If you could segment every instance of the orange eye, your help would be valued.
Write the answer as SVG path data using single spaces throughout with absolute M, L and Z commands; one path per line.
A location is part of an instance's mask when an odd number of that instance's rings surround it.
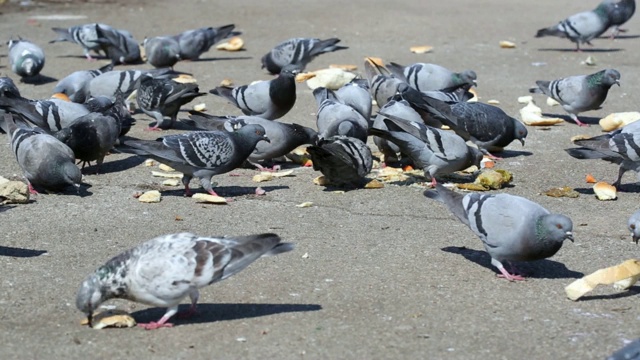
M 636 228 L 635 224 L 631 224 L 630 227 L 631 229 L 635 229 Z
M 562 229 L 562 225 L 560 224 L 556 224 L 556 226 L 558 229 Z

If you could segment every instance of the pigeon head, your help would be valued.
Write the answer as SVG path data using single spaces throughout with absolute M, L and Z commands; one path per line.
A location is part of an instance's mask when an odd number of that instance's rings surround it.
M 314 129 L 296 124 L 292 124 L 292 127 L 296 135 L 297 135 L 302 139 L 304 139 L 306 145 L 307 144 L 313 144 L 317 142 L 318 138 L 318 133 Z
M 619 87 L 620 85 L 620 79 L 621 75 L 620 74 L 617 70 L 613 69 L 606 69 L 604 73 L 602 82 L 604 85 L 611 86 L 616 83 Z
M 525 138 L 526 138 L 528 134 L 528 130 L 527 129 L 520 121 L 514 120 L 515 127 L 514 130 L 514 138 L 520 141 L 523 146 L 525 145 Z
M 455 75 L 457 75 L 458 79 L 460 84 L 468 84 L 474 86 L 478 85 L 476 81 L 477 77 L 477 76 L 475 72 L 471 70 L 467 70 Z
M 470 164 L 469 162 L 468 166 L 474 165 L 478 167 L 479 169 L 481 166 L 481 162 L 483 159 L 484 155 L 478 148 L 474 147 L 468 147 L 469 149 L 469 158 Z
M 60 176 L 64 181 L 66 183 L 73 186 L 79 191 L 81 181 L 82 179 L 82 175 L 80 169 L 72 162 L 64 162 L 64 164 L 57 168 Z
M 86 314 L 87 314 L 89 326 L 92 326 L 92 321 L 93 313 L 98 306 L 106 300 L 106 299 L 99 273 L 104 268 L 101 268 L 95 273 L 86 278 L 81 285 L 76 298 L 76 308 Z
M 633 240 L 637 245 L 640 239 L 640 213 L 636 213 L 629 219 L 628 224 L 628 228 L 631 234 Z
M 239 135 L 244 138 L 247 143 L 252 144 L 256 144 L 262 140 L 266 141 L 270 143 L 270 139 L 267 137 L 266 132 L 263 126 L 256 124 L 249 124 L 242 127 L 233 133 Z
M 559 214 L 547 214 L 539 218 L 536 224 L 536 229 L 537 239 L 548 242 L 561 244 L 565 240 L 574 241 L 572 232 L 573 226 L 571 219 L 566 216 Z
M 294 76 L 300 73 L 301 71 L 302 70 L 300 65 L 292 64 L 290 64 L 283 67 L 280 73 L 280 75 L 286 74 L 292 76 Z

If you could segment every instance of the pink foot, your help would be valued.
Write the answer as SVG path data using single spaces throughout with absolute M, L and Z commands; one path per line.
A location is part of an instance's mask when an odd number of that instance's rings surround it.
M 433 176 L 430 185 L 431 183 L 431 187 L 435 188 L 437 184 L 436 178 L 434 177 Z
M 137 326 L 140 327 L 144 328 L 146 330 L 153 330 L 165 327 L 169 327 L 167 328 L 173 327 L 173 323 L 149 322 L 151 323 L 138 323 Z
M 30 194 L 35 195 L 39 194 L 32 186 L 29 182 L 28 185 L 28 189 Z
M 503 160 L 503 158 L 501 157 L 499 157 L 489 153 L 487 153 L 487 157 L 493 160 Z
M 255 191 L 255 194 L 258 195 L 265 195 L 266 193 L 266 191 L 260 187 L 257 187 Z
M 263 167 L 262 165 L 258 164 L 253 164 L 258 170 L 268 172 L 276 172 L 282 169 L 280 165 L 275 165 L 271 167 Z
M 152 127 L 150 127 L 143 129 L 146 131 L 162 131 L 162 129 L 156 126 Z
M 500 270 L 501 274 L 496 275 L 500 278 L 504 278 L 510 281 L 524 281 L 525 279 L 524 277 L 519 275 L 513 274 L 511 274 L 503 268 L 498 269 Z
M 590 127 L 590 125 L 579 121 L 580 120 L 576 120 L 576 124 L 581 127 Z
M 208 191 L 208 193 L 214 196 L 220 197 L 215 191 L 211 190 L 212 191 Z M 231 198 L 226 198 L 224 199 L 228 202 L 232 202 L 235 201 Z

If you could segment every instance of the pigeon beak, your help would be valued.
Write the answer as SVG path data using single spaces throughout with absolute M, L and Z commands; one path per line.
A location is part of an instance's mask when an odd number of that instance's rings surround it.
M 472 81 L 474 87 L 475 85 L 477 88 L 477 81 L 475 80 Z
M 565 234 L 565 239 L 567 239 L 571 241 L 572 242 L 574 242 L 573 233 L 569 231 L 568 230 Z
M 621 86 L 620 81 L 621 80 L 616 80 L 615 83 L 619 86 Z
M 269 143 L 271 142 L 269 138 L 265 135 L 264 135 L 262 139 L 263 140 Z
M 93 317 L 93 311 L 90 311 L 87 315 L 87 319 L 89 327 L 92 328 L 93 328 L 93 323 L 92 325 Z
M 631 232 L 632 238 L 632 240 L 637 244 L 639 243 L 640 237 L 640 236 L 637 236 L 632 233 Z
M 521 141 L 522 146 L 525 146 L 525 139 L 519 139 L 520 143 Z

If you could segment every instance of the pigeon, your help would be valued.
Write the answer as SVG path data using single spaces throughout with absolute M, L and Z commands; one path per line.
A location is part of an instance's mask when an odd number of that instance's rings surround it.
M 295 124 L 282 123 L 254 116 L 214 116 L 195 111 L 189 111 L 190 117 L 189 121 L 181 120 L 189 125 L 195 125 L 198 129 L 205 130 L 218 130 L 235 131 L 249 124 L 257 124 L 262 126 L 271 142 L 259 142 L 254 150 L 247 160 L 261 170 L 269 170 L 256 163 L 260 161 L 267 161 L 284 156 L 292 151 L 296 148 L 302 145 L 315 143 L 317 136 L 317 132 L 311 128 Z
M 600 4 L 605 8 L 609 21 L 610 27 L 613 27 L 611 38 L 615 38 L 620 32 L 624 32 L 628 31 L 619 27 L 627 22 L 635 13 L 635 0 L 605 0 Z
M 588 126 L 580 121 L 577 116 L 581 112 L 600 109 L 601 104 L 605 101 L 609 90 L 612 85 L 616 84 L 620 87 L 620 73 L 614 69 L 607 69 L 588 75 L 572 76 L 551 81 L 536 81 L 537 88 L 528 89 L 532 93 L 542 93 L 552 98 L 560 103 L 565 111 L 567 111 L 572 119 L 580 126 Z
M 160 236 L 139 245 L 109 260 L 83 281 L 77 294 L 76 303 L 77 308 L 88 316 L 88 323 L 92 327 L 93 313 L 105 301 L 115 298 L 120 298 L 160 307 L 167 307 L 167 311 L 159 321 L 137 325 L 148 330 L 174 326 L 167 321 L 178 312 L 178 305 L 185 297 L 190 296 L 191 306 L 188 315 L 196 314 L 200 288 L 225 279 L 239 272 L 261 257 L 272 256 L 293 250 L 295 246 L 291 243 L 283 243 L 278 235 L 269 233 L 245 236 L 229 237 L 202 237 L 189 233 L 180 233 Z
M 425 125 L 421 123 L 402 119 L 392 115 L 380 112 L 388 119 L 383 120 L 388 130 L 373 128 L 369 129 L 370 134 L 387 140 L 397 145 L 401 152 L 409 156 L 415 165 L 423 169 L 425 178 L 431 181 L 432 186 L 436 184 L 436 175 L 448 174 L 465 169 L 473 165 L 480 167 L 480 163 L 483 157 L 482 153 L 477 149 L 468 146 L 462 138 L 455 134 Z
M 355 79 L 335 91 L 335 95 L 340 102 L 351 107 L 360 113 L 363 117 L 363 118 L 368 120 L 371 118 L 372 108 L 372 97 L 369 91 L 368 81 L 359 79 Z
M 21 95 L 19 90 L 11 78 L 7 77 L 0 77 L 0 96 L 3 96 L 15 98 L 21 98 Z
M 112 64 L 131 64 L 139 62 L 141 58 L 140 48 L 138 43 L 128 31 L 115 29 L 110 27 L 103 27 L 96 23 L 96 33 L 98 37 L 97 41 L 100 45 L 101 49 L 105 52 L 106 56 L 111 60 Z
M 90 82 L 95 78 L 100 75 L 113 70 L 113 64 L 108 64 L 96 70 L 85 70 L 73 72 L 58 82 L 53 91 L 55 93 L 61 93 L 67 95 L 70 101 L 77 103 L 84 103 L 89 97 L 90 90 L 89 87 Z
M 4 114 L 4 121 L 7 125 L 7 133 L 11 141 L 12 149 L 28 183 L 29 191 L 33 194 L 37 193 L 37 188 L 54 191 L 58 191 L 68 186 L 74 186 L 78 191 L 82 176 L 80 170 L 74 163 L 74 155 L 71 149 L 51 135 L 41 132 L 37 129 L 22 128 L 17 126 L 11 114 Z
M 357 186 L 361 184 L 372 168 L 373 162 L 371 151 L 367 145 L 362 141 L 356 138 L 339 135 L 319 140 L 316 145 L 310 146 L 306 149 L 310 156 L 313 164 L 313 169 L 321 172 L 329 183 L 338 186 Z
M 404 82 L 398 85 L 397 94 L 391 99 L 401 99 L 407 101 L 420 115 L 426 125 L 436 128 L 441 128 L 443 124 L 456 124 L 457 120 L 451 109 L 451 101 L 449 101 L 450 96 L 444 96 L 448 99 L 445 101 L 438 99 L 443 97 L 442 92 L 437 92 L 437 97 L 432 97 L 423 92 L 418 91 Z M 450 95 L 456 99 L 457 95 Z M 461 127 L 458 131 L 464 131 Z
M 225 173 L 233 170 L 243 164 L 253 151 L 259 141 L 270 141 L 266 135 L 263 127 L 256 124 L 245 125 L 235 132 L 219 131 L 199 131 L 165 136 L 155 140 L 126 140 L 116 147 L 117 151 L 150 157 L 183 173 L 182 181 L 185 187 L 185 196 L 190 196 L 189 182 L 194 176 L 198 178 L 203 188 L 212 195 L 217 196 L 211 186 L 211 176 Z
M 51 43 L 67 41 L 78 44 L 82 46 L 86 57 L 86 58 L 91 61 L 95 60 L 90 56 L 90 51 L 98 52 L 103 49 L 103 44 L 99 41 L 98 29 L 109 31 L 114 30 L 110 25 L 95 23 L 91 23 L 65 28 L 60 28 L 56 27 L 51 29 L 58 34 L 58 38 L 50 41 Z
M 628 228 L 631 234 L 633 240 L 637 245 L 640 239 L 640 210 L 638 210 L 629 218 L 628 223 Z
M 369 58 L 367 58 L 364 63 L 365 71 L 369 84 L 369 90 L 373 99 L 375 100 L 379 108 L 382 108 L 397 93 L 399 85 L 406 83 L 403 80 L 399 79 L 393 75 L 385 68 Z
M 619 165 L 619 170 L 617 179 L 613 184 L 617 189 L 620 185 L 623 174 L 630 169 L 640 174 L 640 120 L 629 124 L 613 132 L 587 139 L 580 139 L 573 142 L 581 148 L 564 149 L 571 156 L 578 159 L 602 159 Z
M 327 138 L 337 135 L 342 135 L 359 139 L 365 143 L 367 139 L 367 130 L 369 126 L 368 121 L 357 110 L 350 106 L 344 104 L 338 100 L 335 93 L 328 89 L 320 87 L 315 89 L 313 93 L 319 106 L 317 114 L 317 125 L 319 138 Z
M 582 12 L 570 16 L 556 25 L 538 30 L 535 36 L 537 38 L 547 36 L 554 36 L 562 38 L 567 38 L 576 44 L 576 51 L 580 51 L 580 44 L 585 43 L 591 45 L 590 41 L 595 38 L 603 34 L 610 27 L 610 20 L 605 6 L 601 3 L 595 10 Z
M 233 88 L 227 87 L 220 87 L 210 90 L 210 93 L 219 96 L 224 97 L 241 110 L 245 115 L 258 116 L 267 119 L 272 120 L 280 118 L 290 111 L 296 100 L 296 95 L 295 72 L 289 67 L 285 67 L 276 78 L 268 81 L 261 81 L 246 85 Z
M 557 253 L 562 246 L 564 240 L 569 240 L 573 242 L 573 225 L 570 218 L 561 214 L 553 214 L 539 204 L 522 197 L 506 194 L 457 193 L 437 183 L 435 190 L 428 190 L 423 193 L 426 197 L 443 203 L 455 217 L 470 228 L 482 241 L 486 251 L 491 257 L 491 263 L 499 270 L 503 277 L 511 281 L 525 279 L 514 272 L 513 265 L 511 274 L 506 269 L 502 263 L 516 261 L 531 261 L 543 259 L 550 257 Z
M 200 55 L 208 51 L 215 44 L 233 34 L 239 34 L 238 32 L 232 33 L 232 32 L 236 25 L 231 24 L 215 28 L 213 27 L 205 27 L 186 31 L 173 37 L 179 44 L 180 53 L 179 54 L 181 60 L 195 60 L 199 59 Z
M 441 90 L 451 88 L 455 88 L 463 86 L 467 89 L 476 85 L 477 74 L 471 70 L 467 70 L 457 73 L 439 65 L 428 63 L 417 63 L 407 66 L 400 65 L 396 63 L 392 62 L 387 67 L 397 78 L 406 82 L 415 89 L 422 92 L 426 91 Z
M 606 360 L 640 360 L 640 339 L 636 339 L 606 358 Z
M 308 63 L 312 61 L 318 55 L 345 49 L 349 47 L 335 45 L 341 41 L 339 38 L 333 38 L 322 40 L 315 38 L 291 38 L 277 45 L 261 58 L 262 68 L 266 68 L 270 73 L 275 74 L 281 73 L 282 69 L 290 65 L 292 69 L 300 71 L 304 70 Z
M 90 109 L 84 104 L 79 104 L 55 98 L 44 100 L 38 100 L 32 101 L 22 98 L 16 98 L 0 97 L 0 109 L 19 115 L 33 125 L 40 128 L 44 131 L 49 133 L 57 131 L 67 126 L 76 119 L 87 114 L 93 110 L 100 110 L 98 109 Z
M 8 56 L 10 65 L 13 72 L 22 77 L 30 77 L 38 75 L 45 65 L 45 55 L 43 50 L 38 45 L 23 39 L 11 40 L 8 43 L 9 52 Z
M 478 102 L 459 102 L 451 105 L 452 112 L 456 119 L 456 123 L 446 123 L 459 135 L 466 141 L 470 140 L 477 145 L 480 151 L 492 158 L 499 159 L 499 158 L 491 154 L 492 151 L 501 151 L 512 142 L 515 140 L 519 140 L 523 146 L 528 132 L 523 123 L 508 115 L 501 109 L 495 106 Z
M 181 59 L 180 54 L 180 45 L 177 40 L 172 37 L 166 36 L 159 36 L 161 37 L 156 37 L 145 39 L 143 43 L 147 60 L 148 63 L 157 68 L 168 67 L 172 67 Z
M 186 104 L 200 96 L 206 95 L 206 93 L 200 93 L 197 84 L 191 83 L 179 83 L 170 79 L 162 78 L 157 79 L 150 75 L 146 74 L 140 78 L 136 99 L 138 106 L 144 113 L 156 119 L 156 124 L 148 130 L 170 129 L 176 121 L 178 112 L 181 106 Z M 169 121 L 164 120 L 165 116 L 171 117 Z
M 419 114 L 404 100 L 391 100 L 380 109 L 380 112 L 396 116 L 396 117 L 415 122 L 422 123 L 422 120 Z M 381 137 L 373 136 L 373 142 L 384 156 L 384 161 L 385 165 L 395 162 L 399 160 L 397 154 L 402 150 L 394 143 Z M 374 120 L 372 126 L 374 128 L 382 130 L 388 130 L 388 129 L 384 121 L 387 118 L 379 113 Z

